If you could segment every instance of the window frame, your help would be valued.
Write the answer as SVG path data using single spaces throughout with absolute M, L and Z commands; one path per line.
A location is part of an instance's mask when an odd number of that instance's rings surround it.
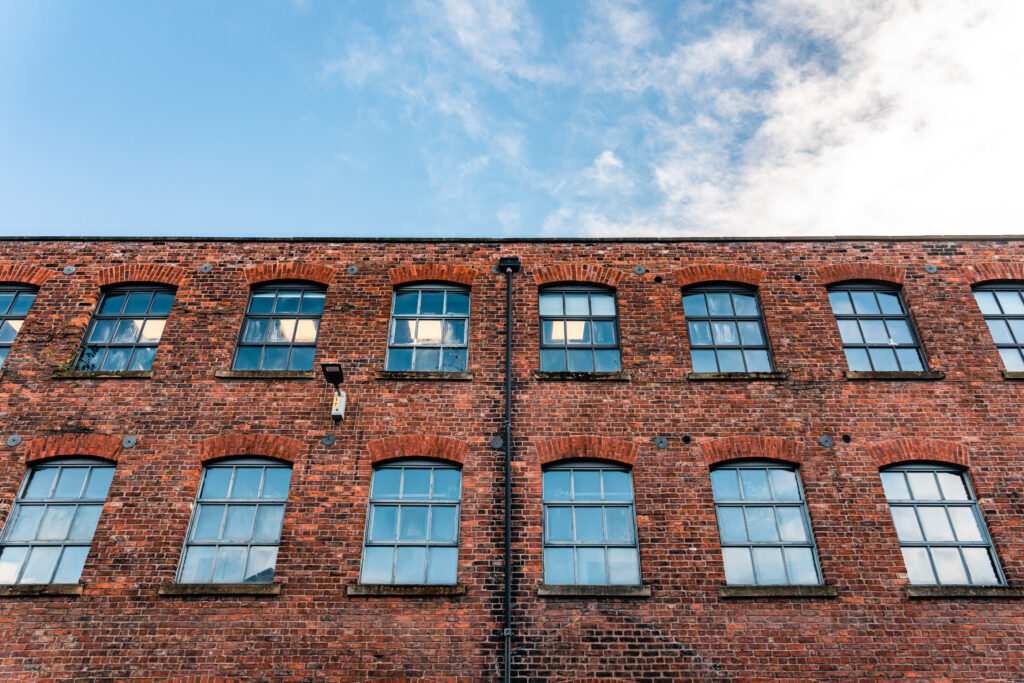
M 359 573 L 359 583 L 363 585 L 416 586 L 446 586 L 458 584 L 459 558 L 461 547 L 461 517 L 464 479 L 462 464 L 440 459 L 418 458 L 399 458 L 377 464 L 373 467 L 368 495 Z M 396 517 L 396 537 L 389 541 L 371 541 L 374 506 L 379 505 L 400 507 L 426 507 L 428 512 L 425 524 L 428 537 L 430 532 L 433 507 L 455 507 L 455 532 L 453 541 L 436 542 L 431 539 L 404 541 L 398 539 L 400 527 L 400 512 Z M 431 497 L 421 499 L 389 498 L 375 499 L 374 494 L 374 476 L 382 469 L 418 469 L 431 468 L 431 496 L 433 492 L 433 472 L 438 469 L 453 470 L 459 472 L 459 495 L 457 500 L 436 500 Z M 395 581 L 399 547 L 423 547 L 426 551 L 422 583 L 408 583 Z M 364 583 L 363 578 L 367 548 L 392 548 L 391 581 L 383 584 Z M 456 554 L 455 576 L 451 583 L 432 583 L 428 581 L 430 562 L 430 547 L 455 548 Z
M 623 368 L 622 357 L 622 340 L 620 328 L 617 289 L 608 286 L 585 283 L 563 283 L 542 286 L 538 290 L 538 336 L 539 348 L 538 359 L 541 372 L 578 372 L 588 374 L 611 372 L 621 372 Z M 589 344 L 570 345 L 567 340 L 561 344 L 545 344 L 544 339 L 544 324 L 545 320 L 558 321 L 583 321 L 592 323 L 595 321 L 610 321 L 614 324 L 615 345 L 595 344 L 592 324 Z M 565 294 L 598 294 L 611 296 L 614 308 L 614 316 L 574 315 L 565 314 Z M 563 314 L 556 316 L 545 315 L 541 312 L 540 299 L 544 294 L 561 294 L 563 303 Z M 591 351 L 592 370 L 570 370 L 568 350 L 587 350 Z M 564 352 L 565 370 L 547 371 L 543 369 L 543 351 L 557 348 Z M 618 370 L 611 371 L 597 370 L 596 350 L 614 350 L 618 352 Z M 588 309 L 591 302 L 588 295 Z
M 7 321 L 17 321 L 21 323 L 15 331 L 15 336 L 9 341 L 0 341 L 0 350 L 5 350 L 0 358 L 0 370 L 4 366 L 23 324 L 31 310 L 39 291 L 38 287 L 16 283 L 0 283 L 0 293 L 13 293 L 12 300 L 5 310 L 0 311 L 0 329 Z M 22 315 L 11 315 L 10 312 L 21 293 L 31 294 L 33 298 L 28 310 Z
M 979 310 L 986 324 L 991 339 L 1007 372 L 1024 372 L 1024 360 L 1022 366 L 1014 370 L 1006 367 L 1006 362 L 1002 353 L 1003 349 L 1014 349 L 1020 357 L 1024 356 L 1024 340 L 1010 344 L 997 342 L 992 332 L 990 320 L 1002 321 L 1007 327 L 1012 338 L 1017 339 L 1008 322 L 1012 320 L 1024 320 L 1024 313 L 1018 314 L 1009 314 L 1004 312 L 1002 304 L 995 292 L 1004 291 L 1015 292 L 1024 300 L 1024 281 L 1000 281 L 979 284 L 972 286 L 971 291 Z M 988 314 L 983 311 L 977 297 L 977 292 L 991 292 L 1001 313 L 998 314 Z
M 712 500 L 715 510 L 716 531 L 720 547 L 723 551 L 722 564 L 724 574 L 725 568 L 724 549 L 729 548 L 744 548 L 750 550 L 751 568 L 755 583 L 727 583 L 728 585 L 747 586 L 823 586 L 825 582 L 801 474 L 799 464 L 767 459 L 744 459 L 721 462 L 709 468 L 708 480 L 712 490 Z M 780 548 L 787 584 L 758 583 L 757 567 L 753 557 L 753 548 Z M 772 507 L 778 541 L 754 541 L 749 538 L 749 525 L 746 518 L 747 507 Z M 817 583 L 794 583 L 791 579 L 785 548 L 810 548 L 817 577 Z M 722 538 L 719 506 L 742 509 L 748 538 L 746 542 L 727 541 Z M 743 496 L 742 482 L 739 478 L 739 470 L 765 470 L 769 489 L 772 493 L 772 499 L 747 501 Z M 796 508 L 800 510 L 807 542 L 783 541 L 778 516 L 775 510 L 780 507 Z M 711 481 L 711 472 L 736 469 L 738 491 L 742 497 L 738 500 L 719 500 L 715 498 Z M 800 498 L 795 501 L 778 500 L 774 498 L 774 490 L 770 473 L 773 468 L 794 473 Z
M 469 367 L 469 346 L 472 309 L 472 292 L 469 286 L 445 282 L 421 282 L 403 284 L 394 287 L 392 292 L 385 360 L 386 371 L 405 372 L 467 372 Z M 395 320 L 435 320 L 442 321 L 442 332 L 441 341 L 436 344 L 421 344 L 414 342 L 407 344 L 394 344 Z M 460 314 L 424 314 L 419 311 L 422 305 L 422 295 L 423 291 L 444 292 L 446 303 L 448 291 L 466 295 L 468 299 L 467 312 L 464 316 Z M 448 320 L 465 320 L 465 336 L 463 344 L 444 344 L 444 322 Z M 433 370 L 415 370 L 417 349 L 439 349 L 438 367 Z M 414 314 L 395 314 L 395 307 L 399 294 L 414 292 L 418 293 L 417 310 Z M 446 349 L 464 349 L 465 367 L 460 370 L 444 370 L 444 353 Z M 393 370 L 390 366 L 393 349 L 409 349 L 413 351 L 411 369 Z
M 861 314 L 856 311 L 850 294 L 853 313 L 843 314 L 836 313 L 829 296 L 830 311 L 837 326 L 837 330 L 848 368 L 852 372 L 928 372 L 930 366 L 921 340 L 916 330 L 916 325 L 904 296 L 902 287 L 886 282 L 860 280 L 844 282 L 829 285 L 826 289 L 827 296 L 834 292 L 872 291 L 879 310 L 879 314 Z M 891 319 L 901 319 L 906 322 L 912 342 L 908 344 L 868 344 L 860 324 L 861 320 L 879 320 L 884 322 Z M 884 348 L 892 350 L 897 364 L 897 370 L 877 370 L 870 352 L 871 348 Z M 916 349 L 921 366 L 921 370 L 904 370 L 896 349 Z M 882 308 L 877 296 L 879 292 L 896 296 L 903 310 L 903 314 L 886 314 L 881 312 Z M 849 343 L 843 340 L 839 321 L 852 320 L 857 322 L 862 343 Z M 852 348 L 863 349 L 870 365 L 870 370 L 856 370 L 851 367 L 847 350 Z
M 0 534 L 0 553 L 10 547 L 23 547 L 29 549 L 20 566 L 14 582 L 1 585 L 68 585 L 52 583 L 68 547 L 82 547 L 86 548 L 83 569 L 87 561 L 95 536 L 96 526 L 87 541 L 76 541 L 70 538 L 71 531 L 77 518 L 79 509 L 84 506 L 100 506 L 100 513 L 95 520 L 98 528 L 117 467 L 114 462 L 100 458 L 80 457 L 59 457 L 31 464 L 26 470 Z M 47 469 L 59 470 L 50 485 L 49 492 L 53 494 L 65 468 L 89 468 L 80 490 L 84 497 L 95 469 L 111 469 L 111 479 L 103 498 L 56 498 L 24 499 L 25 493 L 36 472 Z M 35 539 L 25 541 L 11 541 L 9 537 L 24 507 L 42 507 L 44 511 L 35 525 L 37 534 L 47 508 L 52 505 L 64 507 L 73 505 L 74 509 L 65 539 L 51 541 Z M 50 573 L 50 581 L 22 583 L 21 581 L 32 553 L 36 547 L 59 547 L 59 553 Z
M 693 354 L 694 350 L 711 350 L 715 355 L 717 370 L 713 371 L 718 373 L 734 371 L 722 371 L 719 359 L 719 350 L 739 350 L 743 360 L 744 370 L 734 372 L 775 372 L 776 366 L 758 288 L 750 285 L 725 281 L 696 284 L 682 289 L 681 300 L 692 294 L 704 294 L 707 314 L 703 316 L 692 316 L 687 313 L 683 302 L 684 316 L 691 358 L 691 368 L 694 367 Z M 732 295 L 736 293 L 753 296 L 758 316 L 741 316 L 735 313 L 735 308 L 733 304 L 733 316 L 713 316 L 705 298 L 708 293 L 729 293 L 732 306 Z M 734 322 L 737 326 L 737 345 L 721 345 L 715 344 L 713 324 L 716 321 Z M 738 327 L 740 322 L 758 322 L 763 345 L 754 345 L 744 344 Z M 694 345 L 693 338 L 689 326 L 691 322 L 705 322 L 709 324 L 712 343 L 708 345 Z M 769 369 L 762 371 L 750 371 L 744 350 L 762 350 L 767 353 Z
M 177 287 L 158 283 L 139 282 L 137 283 L 122 283 L 101 289 L 100 296 L 94 309 L 84 335 L 76 353 L 73 367 L 76 371 L 121 373 L 151 371 L 177 295 Z M 138 330 L 139 340 L 131 343 L 118 343 L 113 340 L 121 321 L 143 319 L 143 328 L 149 320 L 162 320 L 164 324 L 159 339 L 152 343 L 141 343 L 142 329 Z M 123 313 L 131 293 L 149 292 L 151 296 L 149 305 L 145 313 L 136 315 Z M 126 348 L 130 351 L 126 368 L 117 370 L 103 370 L 102 365 L 113 348 Z M 139 348 L 153 348 L 153 357 L 146 370 L 132 370 L 131 365 L 136 353 Z M 91 343 L 91 337 L 98 323 L 106 321 L 114 321 L 109 340 L 103 342 Z M 152 315 L 150 312 L 157 293 L 170 294 L 172 299 L 166 315 Z M 126 296 L 120 310 L 115 314 L 105 314 L 101 312 L 108 298 L 122 294 Z M 81 367 L 86 351 L 95 346 L 104 351 L 99 363 L 92 367 Z
M 256 284 L 250 287 L 230 364 L 231 371 L 252 372 L 308 372 L 314 370 L 316 354 L 321 334 L 323 314 L 326 309 L 326 300 L 327 286 L 318 283 L 299 280 L 283 280 Z M 292 332 L 292 342 L 272 342 L 265 340 L 269 333 L 269 322 L 262 341 L 255 343 L 244 342 L 249 320 L 264 320 L 285 319 L 296 320 L 296 325 Z M 301 293 L 298 312 L 278 314 L 274 312 L 280 291 L 297 291 Z M 284 368 L 274 369 L 265 369 L 261 367 L 268 347 L 285 347 L 289 349 Z M 313 348 L 313 359 L 309 370 L 288 370 L 294 347 Z M 315 340 L 311 344 L 304 342 L 298 343 L 294 341 L 298 325 L 298 320 L 311 319 L 317 321 Z M 318 314 L 301 314 L 301 303 L 305 292 L 316 292 L 324 295 L 324 304 Z M 255 295 L 271 291 L 275 293 L 274 302 L 271 307 L 271 312 L 254 314 L 250 313 L 252 302 Z M 259 360 L 255 369 L 237 369 L 238 355 L 243 348 L 260 348 Z
M 546 551 L 551 548 L 567 548 L 573 551 L 572 571 L 573 575 L 573 586 L 643 586 L 643 567 L 640 554 L 640 543 L 636 509 L 636 488 L 634 483 L 633 468 L 619 463 L 598 460 L 580 459 L 558 462 L 544 467 L 542 471 L 542 494 L 541 499 L 542 521 L 542 576 L 546 576 Z M 548 511 L 550 507 L 567 508 L 571 511 L 578 507 L 595 507 L 599 509 L 627 507 L 630 511 L 632 543 L 589 542 L 572 540 L 550 542 L 548 535 Z M 623 472 L 629 475 L 630 497 L 628 501 L 604 499 L 602 475 L 602 498 L 597 500 L 576 500 L 575 492 L 571 490 L 569 500 L 548 500 L 543 493 L 543 475 L 553 471 L 596 471 L 600 472 L 609 471 Z M 608 552 L 609 548 L 635 550 L 637 559 L 637 580 L 635 584 L 612 583 L 610 579 Z M 604 554 L 604 572 L 606 581 L 602 583 L 581 583 L 578 576 L 576 551 L 581 548 L 602 550 Z M 570 512 L 572 532 L 575 536 L 575 514 Z M 605 517 L 602 513 L 602 530 L 607 534 Z
M 204 582 L 190 581 L 185 584 L 216 585 L 226 585 L 243 584 L 248 585 L 271 584 L 276 576 L 281 544 L 295 467 L 291 463 L 264 457 L 228 457 L 203 463 L 201 475 L 198 484 L 183 545 L 180 552 L 174 582 L 180 585 L 185 565 L 185 560 L 190 547 L 214 547 L 214 557 L 210 567 L 209 580 Z M 266 482 L 266 473 L 261 474 L 261 488 L 256 498 L 201 498 L 209 469 L 259 466 L 265 469 L 286 469 L 290 471 L 288 493 L 284 499 L 264 499 L 259 497 Z M 253 515 L 253 523 L 248 542 L 214 540 L 195 542 L 193 536 L 199 515 L 201 505 L 251 505 L 257 508 Z M 242 568 L 242 580 L 238 582 L 214 581 L 219 548 L 227 546 L 246 548 L 245 563 Z M 251 548 L 255 546 L 262 547 L 272 547 L 276 549 L 273 566 L 274 571 L 269 580 L 245 582 Z M 254 541 L 254 532 L 260 505 L 281 506 L 281 527 L 278 531 L 276 543 Z M 229 494 L 234 482 L 235 472 L 233 472 L 227 488 Z M 226 508 L 221 520 L 221 531 L 226 523 Z
M 879 469 L 880 484 L 884 473 L 898 472 L 905 473 L 911 472 L 950 473 L 958 475 L 969 497 L 966 501 L 948 500 L 944 498 L 937 500 L 896 499 L 891 500 L 883 487 L 890 522 L 901 552 L 904 547 L 922 547 L 926 549 L 934 583 L 915 583 L 911 580 L 910 585 L 933 586 L 1008 586 L 994 543 L 983 515 L 967 468 L 941 463 L 925 461 L 916 461 L 893 464 Z M 950 507 L 966 507 L 971 508 L 982 538 L 982 541 L 929 541 L 925 539 L 924 527 L 917 512 L 918 507 L 942 507 L 946 512 L 946 518 L 955 537 L 956 527 L 948 511 Z M 960 584 L 945 584 L 940 581 L 931 550 L 934 547 L 957 549 L 968 583 Z M 992 563 L 997 583 L 971 583 L 971 570 L 961 550 L 966 547 L 981 547 L 987 550 Z M 892 515 L 893 504 L 899 507 L 913 509 L 923 541 L 905 541 L 901 539 Z M 910 581 L 910 570 L 904 558 L 904 567 Z M 937 480 L 936 484 L 942 494 L 941 484 Z M 911 490 L 907 479 L 907 490 Z

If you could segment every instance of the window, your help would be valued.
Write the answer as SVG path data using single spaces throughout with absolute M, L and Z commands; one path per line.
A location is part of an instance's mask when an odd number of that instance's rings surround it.
M 924 371 L 927 364 L 900 292 L 895 288 L 879 284 L 851 284 L 832 288 L 828 292 L 832 309 L 836 319 L 850 371 Z
M 2 368 L 15 338 L 20 329 L 36 295 L 35 290 L 24 287 L 10 286 L 0 286 L 0 368 Z
M 1022 356 L 1024 349 L 1024 285 L 1017 283 L 978 286 L 974 290 L 974 295 L 984 317 L 1007 371 L 1024 371 L 1024 360 Z
M 772 372 L 773 368 L 762 314 L 755 289 L 736 285 L 718 285 L 688 289 L 683 296 L 684 314 L 687 321 L 694 372 Z
M 540 370 L 548 372 L 618 372 L 621 368 L 616 302 L 613 290 L 584 286 L 562 286 L 543 289 L 538 297 L 541 327 Z
M 797 470 L 787 465 L 752 461 L 718 467 L 710 472 L 727 584 L 752 585 L 816 585 L 822 582 L 803 492 Z
M 233 365 L 233 370 L 298 371 L 309 371 L 313 369 L 318 331 L 324 306 L 325 293 L 322 288 L 301 284 L 279 284 L 271 286 L 255 288 L 251 293 Z
M 461 472 L 456 466 L 425 461 L 399 461 L 378 467 L 373 474 L 360 582 L 364 584 L 455 584 L 457 575 L 461 486 Z
M 281 531 L 292 471 L 288 466 L 271 461 L 236 459 L 205 467 L 177 579 L 178 583 L 268 583 L 273 580 Z
M 86 334 L 84 343 L 78 357 L 76 369 L 86 371 L 144 371 L 150 369 L 175 295 L 174 290 L 146 285 L 133 285 L 128 287 L 118 287 L 104 291 Z
M 889 468 L 881 472 L 882 482 L 911 584 L 993 585 L 1005 583 L 966 473 L 951 467 L 923 464 L 914 464 Z
M 549 585 L 582 585 L 589 584 L 640 585 L 640 567 L 631 473 L 626 468 L 594 463 L 574 463 L 550 468 L 543 473 L 543 502 L 544 580 Z
M 65 459 L 36 466 L 29 470 L 12 508 L 0 542 L 0 584 L 65 584 L 78 583 L 114 472 L 114 466 L 98 461 Z
M 463 372 L 467 370 L 469 311 L 469 289 L 454 286 L 425 284 L 396 289 L 394 293 L 386 369 L 392 371 Z

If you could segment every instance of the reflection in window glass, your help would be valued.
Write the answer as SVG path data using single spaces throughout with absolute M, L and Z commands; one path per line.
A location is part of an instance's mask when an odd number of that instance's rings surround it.
M 255 370 L 274 371 L 308 371 L 313 369 L 315 352 L 326 292 L 320 287 L 301 284 L 281 284 L 253 289 L 251 293 L 232 366 L 234 370 L 251 371 Z
M 20 330 L 36 295 L 35 290 L 25 287 L 0 286 L 0 368 L 2 368 L 17 334 Z
M 469 290 L 463 287 L 426 284 L 396 289 L 394 293 L 386 368 L 391 371 L 452 372 L 466 372 L 468 365 L 469 308 Z
M 849 284 L 831 288 L 828 294 L 850 370 L 855 371 L 922 371 L 927 369 L 927 364 L 899 289 L 879 284 Z
M 175 296 L 173 289 L 140 285 L 133 285 L 104 291 L 88 328 L 77 359 L 76 369 L 87 371 L 108 371 L 113 372 L 150 370 Z
M 763 317 L 755 290 L 751 288 L 724 285 L 687 289 L 683 296 L 684 312 L 687 323 L 694 372 L 773 372 L 773 367 Z
M 581 286 L 546 287 L 539 293 L 539 304 L 541 335 L 541 370 L 547 372 L 619 372 L 621 366 L 617 311 L 614 292 L 610 289 Z

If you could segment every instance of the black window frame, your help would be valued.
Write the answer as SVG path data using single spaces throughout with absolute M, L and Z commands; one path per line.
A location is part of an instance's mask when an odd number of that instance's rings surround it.
M 472 311 L 472 296 L 470 287 L 446 282 L 421 282 L 397 286 L 393 289 L 388 333 L 385 366 L 387 371 L 410 372 L 467 372 L 469 365 L 469 353 L 470 323 Z M 422 344 L 415 341 L 407 344 L 396 344 L 394 340 L 396 320 L 437 320 L 442 322 L 442 339 L 436 344 Z M 423 292 L 445 292 L 445 302 L 442 314 L 425 314 L 420 312 Z M 463 344 L 444 344 L 444 321 L 456 321 L 462 319 L 465 323 L 465 335 Z M 419 349 L 439 349 L 437 367 L 431 370 L 416 370 L 416 357 Z M 417 310 L 414 314 L 396 314 L 395 309 L 398 296 L 414 292 L 418 293 Z M 466 295 L 468 299 L 466 315 L 447 313 L 447 292 L 452 292 Z M 464 367 L 456 370 L 444 370 L 445 349 L 461 349 L 464 353 Z M 392 351 L 396 349 L 412 349 L 412 362 L 410 368 L 391 368 Z
M 611 287 L 592 284 L 564 283 L 542 286 L 538 291 L 538 314 L 539 318 L 538 333 L 540 371 L 550 372 L 544 368 L 543 356 L 545 350 L 560 349 L 564 352 L 565 370 L 556 370 L 552 372 L 573 372 L 590 374 L 622 371 L 622 341 L 620 329 L 617 290 Z M 591 324 L 590 342 L 586 344 L 569 344 L 568 339 L 560 344 L 554 343 L 546 344 L 544 340 L 544 321 L 560 321 L 612 322 L 615 335 L 615 344 L 598 344 L 594 343 L 593 324 Z M 613 315 L 571 315 L 565 313 L 565 294 L 585 294 L 610 295 L 614 308 Z M 592 370 L 572 370 L 569 365 L 569 350 L 591 350 Z M 541 312 L 540 300 L 543 295 L 561 294 L 563 314 L 559 315 L 546 315 Z M 618 358 L 618 370 L 597 370 L 596 350 L 616 350 Z M 592 307 L 588 295 L 588 308 Z
M 1024 335 L 1018 340 L 1009 321 L 1024 321 L 1024 313 L 1016 314 L 1004 312 L 1003 302 L 999 300 L 997 292 L 1015 292 L 1024 301 L 1024 281 L 1000 281 L 1002 282 L 984 283 L 972 287 L 972 293 L 989 330 L 990 337 L 1000 356 L 1006 371 L 1011 372 L 1024 372 L 1024 359 L 1020 362 L 1016 368 L 1007 367 L 1006 358 L 1003 353 L 1003 349 L 1014 349 L 1019 360 L 1024 355 Z M 1001 312 L 997 314 L 985 313 L 977 299 L 977 292 L 990 292 Z M 1015 343 L 997 342 L 992 330 L 992 325 L 991 321 L 1001 321 L 1006 325 L 1008 332 Z
M 689 315 L 684 304 L 684 312 L 691 357 L 691 365 L 695 372 L 774 372 L 776 367 L 759 294 L 758 288 L 750 285 L 722 281 L 696 284 L 682 289 L 682 298 L 696 294 L 704 294 L 706 315 Z M 715 342 L 713 322 L 732 322 L 736 324 L 738 344 L 733 345 L 720 345 Z M 732 316 L 712 315 L 710 307 L 707 303 L 707 294 L 728 293 L 733 311 Z M 718 353 L 724 350 L 739 350 L 745 368 L 741 371 L 722 371 Z M 741 322 L 754 322 L 758 324 L 763 343 L 759 345 L 755 344 L 744 344 L 738 327 Z M 732 297 L 735 294 L 747 295 L 753 298 L 757 311 L 757 316 L 737 315 Z M 711 350 L 715 355 L 716 371 L 696 370 L 693 359 L 694 350 L 701 351 Z M 706 322 L 710 327 L 711 344 L 695 345 L 689 323 Z M 768 359 L 768 370 L 750 370 L 745 351 L 749 350 L 766 351 Z
M 826 288 L 828 296 L 835 292 L 856 292 L 869 291 L 873 293 L 879 314 L 857 313 L 849 293 L 854 313 L 836 313 L 829 296 L 830 309 L 839 331 L 842 348 L 846 357 L 848 369 L 854 372 L 906 372 L 896 349 L 915 349 L 921 366 L 908 372 L 925 372 L 929 370 L 929 363 L 901 287 L 887 283 L 872 281 L 851 281 L 834 284 Z M 884 322 L 888 320 L 901 320 L 905 322 L 912 340 L 911 343 L 891 344 L 867 343 L 861 324 L 861 320 L 879 320 Z M 892 349 L 897 365 L 897 370 L 878 370 L 870 352 L 872 348 Z M 862 341 L 858 343 L 849 343 L 842 339 L 842 334 L 839 322 L 850 320 L 857 322 Z M 902 309 L 902 314 L 890 314 L 882 313 L 881 303 L 878 299 L 877 293 L 882 293 L 896 296 Z M 870 366 L 869 370 L 857 369 L 850 366 L 848 349 L 863 349 Z
M 0 310 L 0 329 L 9 321 L 19 323 L 13 338 L 8 341 L 0 341 L 0 350 L 3 350 L 3 354 L 0 358 L 0 370 L 4 366 L 11 350 L 38 294 L 38 288 L 27 285 L 2 283 L 0 287 L 0 293 L 13 293 L 12 299 L 5 310 Z M 24 314 L 10 314 L 20 294 L 31 294 L 33 298 Z M 13 323 L 9 327 L 14 328 Z
M 122 373 L 151 370 L 177 295 L 177 288 L 164 284 L 141 282 L 137 283 L 124 283 L 103 288 L 101 294 L 75 357 L 74 367 L 76 371 Z M 164 326 L 161 330 L 160 337 L 154 342 L 141 342 L 142 327 L 139 329 L 136 341 L 131 343 L 113 341 L 121 321 L 144 319 L 143 326 L 151 320 L 163 320 Z M 131 294 L 150 292 L 150 301 L 145 314 L 130 314 L 124 312 Z M 119 369 L 102 369 L 111 348 L 130 350 L 126 367 Z M 151 315 L 153 303 L 156 299 L 156 294 L 169 294 L 172 298 L 166 314 Z M 153 349 L 148 368 L 130 368 L 139 348 Z M 91 338 L 99 324 L 110 321 L 114 323 L 109 339 L 101 342 L 93 342 Z M 102 313 L 103 308 L 110 297 L 124 295 L 124 301 L 116 314 Z M 98 348 L 103 350 L 97 361 L 94 357 L 86 357 Z
M 318 283 L 303 281 L 284 280 L 258 284 L 250 288 L 231 361 L 232 371 L 255 372 L 311 372 L 315 366 L 316 352 L 321 336 L 323 313 L 326 307 L 326 286 Z M 266 339 L 270 333 L 269 321 L 262 341 L 255 343 L 244 341 L 250 320 L 274 320 L 276 319 L 296 320 L 296 323 L 292 330 L 292 340 L 287 342 L 271 342 Z M 277 299 L 281 291 L 300 291 L 299 311 L 292 313 L 275 313 Z M 289 349 L 284 368 L 266 369 L 262 367 L 268 347 Z M 309 368 L 301 370 L 289 370 L 293 352 L 296 347 L 313 349 L 313 355 Z M 312 343 L 294 341 L 298 326 L 298 320 L 316 320 L 316 337 Z M 314 292 L 322 294 L 324 303 L 319 312 L 315 314 L 301 314 L 301 307 L 305 292 Z M 237 368 L 239 353 L 244 348 L 261 348 L 257 368 Z M 250 313 L 254 297 L 269 292 L 275 292 L 274 302 L 269 313 Z

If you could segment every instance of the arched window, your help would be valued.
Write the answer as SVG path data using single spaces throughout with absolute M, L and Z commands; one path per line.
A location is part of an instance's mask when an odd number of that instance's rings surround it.
M 424 460 L 400 460 L 378 466 L 373 473 L 367 520 L 360 582 L 364 584 L 455 584 L 457 577 L 461 488 L 461 473 L 456 465 Z
M 252 288 L 232 368 L 241 371 L 309 371 L 313 369 L 316 345 L 326 293 L 321 286 L 302 283 L 279 283 Z
M 93 316 L 77 359 L 76 369 L 86 371 L 145 371 L 151 368 L 175 294 L 173 289 L 154 285 L 139 284 L 114 287 L 104 291 Z
M 112 464 L 100 460 L 70 458 L 51 461 L 33 466 L 27 473 L 11 511 L 0 540 L 0 584 L 72 584 L 79 580 L 115 469 Z
M 0 368 L 2 368 L 17 334 L 20 330 L 26 316 L 30 309 L 36 295 L 36 289 L 27 287 L 14 285 L 10 286 L 0 284 Z
M 710 473 L 727 583 L 742 585 L 814 585 L 822 583 L 814 541 L 799 475 L 795 467 L 777 462 L 743 461 L 716 466 Z
M 641 581 L 633 487 L 631 473 L 627 468 L 601 462 L 572 462 L 547 468 L 543 475 L 543 503 L 544 581 L 550 585 L 639 585 Z
M 207 465 L 204 469 L 177 578 L 177 583 L 268 583 L 273 580 L 282 526 L 290 484 L 291 470 L 288 465 L 272 460 L 238 458 Z
M 419 284 L 397 288 L 394 292 L 386 367 L 390 371 L 449 372 L 465 372 L 467 367 L 470 301 L 469 288 L 445 284 Z
M 541 372 L 617 372 L 621 370 L 620 348 L 616 300 L 614 290 L 588 285 L 562 285 L 543 288 L 539 295 L 539 309 L 541 328 L 541 341 L 540 360 Z
M 684 314 L 687 321 L 693 369 L 697 373 L 740 372 L 773 372 L 773 366 L 762 312 L 758 300 L 756 289 L 738 284 L 722 283 L 688 288 L 683 295 Z
M 829 288 L 828 295 L 837 322 L 850 371 L 924 371 L 927 367 L 927 363 L 899 288 L 879 283 L 849 283 Z
M 1006 583 L 966 472 L 954 467 L 924 463 L 914 463 L 885 468 L 880 474 L 911 584 L 996 585 Z
M 1002 358 L 1006 370 L 1017 372 L 1024 371 L 1024 298 L 1024 284 L 1017 282 L 1009 282 L 974 287 L 974 295 L 986 321 L 994 342 Z

